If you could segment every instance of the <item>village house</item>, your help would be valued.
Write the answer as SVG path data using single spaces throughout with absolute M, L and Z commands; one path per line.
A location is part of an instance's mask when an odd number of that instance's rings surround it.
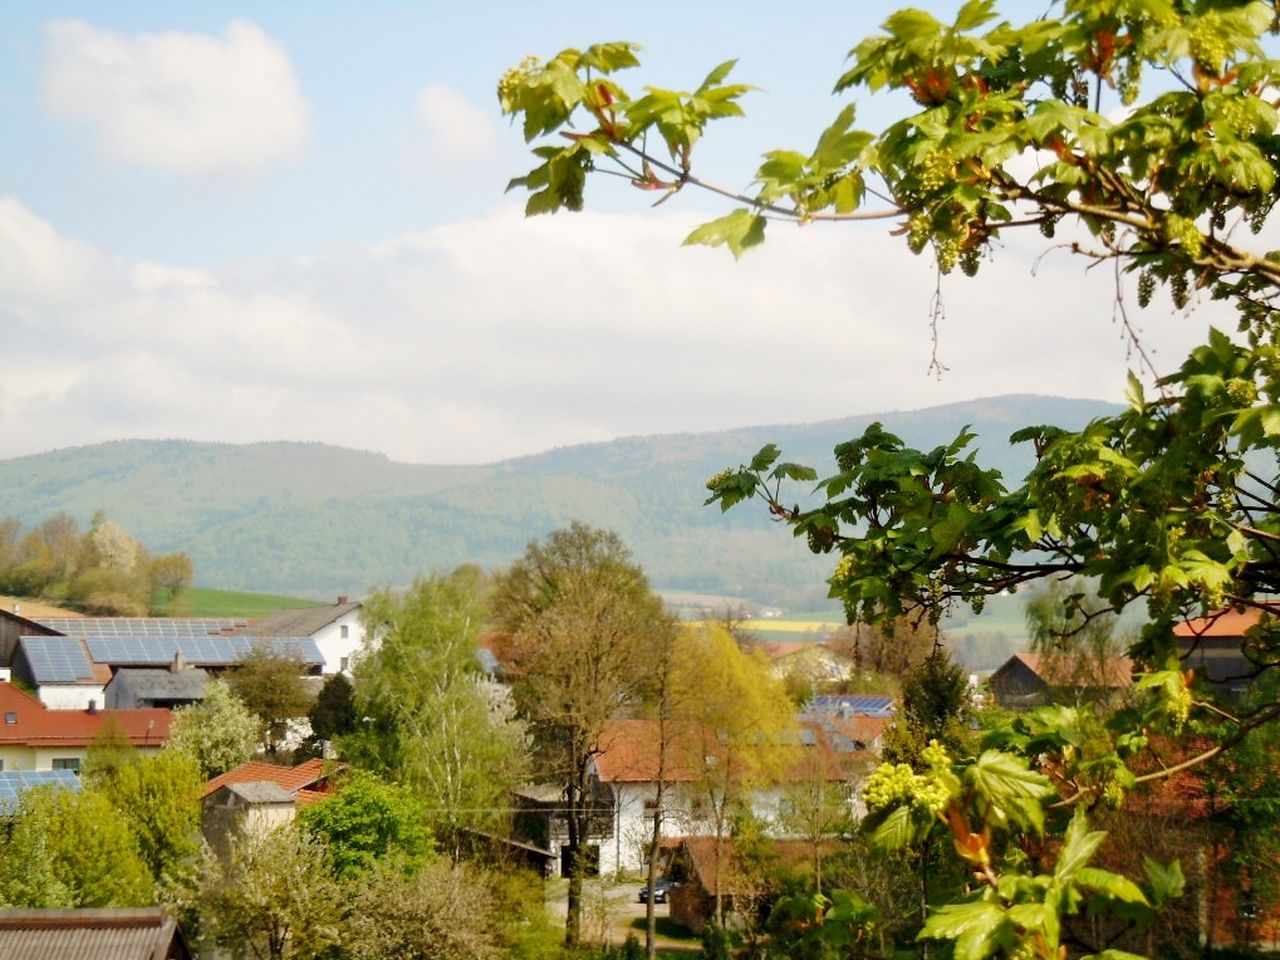
M 1235 700 L 1245 693 L 1259 672 L 1260 665 L 1250 657 L 1248 638 L 1251 632 L 1276 623 L 1276 619 L 1269 611 L 1277 604 L 1263 604 L 1264 610 L 1257 607 L 1223 609 L 1205 617 L 1190 619 L 1175 626 L 1174 633 L 1184 667 L 1195 669 L 1198 677 L 1207 682 L 1220 694 Z
M 601 739 L 602 750 L 592 761 L 593 782 L 597 784 L 610 825 L 592 840 L 599 844 L 599 869 L 602 875 L 641 871 L 647 862 L 655 817 L 661 813 L 661 836 L 667 838 L 714 834 L 710 787 L 702 781 L 704 765 L 698 755 L 705 741 L 691 725 L 678 726 L 672 733 L 666 764 L 663 810 L 657 808 L 659 741 L 656 721 L 625 719 L 611 721 Z M 852 815 L 856 788 L 871 756 L 864 748 L 838 752 L 818 722 L 804 719 L 789 736 L 792 755 L 782 783 L 751 788 L 748 801 L 753 815 L 762 821 L 773 836 L 787 836 L 797 790 L 814 783 L 832 784 Z
M 823 687 L 849 680 L 854 674 L 854 664 L 851 658 L 823 641 L 806 641 L 765 642 L 757 647 L 769 659 L 774 674 L 780 679 L 806 684 L 812 687 Z
M 320 672 L 325 675 L 349 672 L 365 642 L 365 632 L 361 615 L 362 603 L 350 601 L 347 596 L 338 596 L 336 604 L 281 610 L 260 619 L 242 628 L 243 632 L 266 638 L 286 638 L 307 637 L 314 642 L 321 656 Z
M 1093 657 L 1028 653 L 1016 653 L 991 675 L 988 682 L 997 703 L 1007 709 L 1026 709 L 1051 703 L 1075 704 L 1112 700 L 1132 688 L 1135 666 L 1128 657 Z
M 164 709 L 107 710 L 94 707 L 81 710 L 51 709 L 35 697 L 6 682 L 0 682 L 0 771 L 51 770 L 61 769 L 79 771 L 90 747 L 104 731 L 117 731 L 144 755 L 157 753 L 168 739 L 171 713 Z
M 293 767 L 258 761 L 248 761 L 206 782 L 201 801 L 203 835 L 216 852 L 226 856 L 232 840 L 236 835 L 261 834 L 295 818 L 298 807 L 314 803 L 333 792 L 333 766 L 322 759 L 312 759 Z

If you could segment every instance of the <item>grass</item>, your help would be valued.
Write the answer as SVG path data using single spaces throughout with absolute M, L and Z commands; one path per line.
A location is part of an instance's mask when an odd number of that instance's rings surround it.
M 170 615 L 181 616 L 238 618 L 251 618 L 264 616 L 281 609 L 305 608 L 319 605 L 316 601 L 269 594 L 192 587 L 183 593 L 177 606 Z

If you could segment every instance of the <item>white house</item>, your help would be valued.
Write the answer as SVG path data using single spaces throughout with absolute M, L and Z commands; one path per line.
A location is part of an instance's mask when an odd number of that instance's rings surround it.
M 653 720 L 614 720 L 608 726 L 602 739 L 602 750 L 593 760 L 594 778 L 611 799 L 612 829 L 598 840 L 600 873 L 604 875 L 642 870 L 646 862 L 657 806 L 659 749 L 658 726 Z M 804 720 L 795 731 L 795 754 L 784 783 L 751 791 L 751 812 L 766 824 L 770 835 L 784 838 L 788 833 L 785 823 L 797 788 L 811 782 L 831 784 L 852 813 L 854 787 L 871 755 L 862 750 L 839 754 L 819 725 Z M 666 785 L 661 821 L 662 838 L 712 835 L 715 830 L 710 798 L 697 756 L 702 738 L 690 727 L 675 732 L 665 774 Z
M 267 616 L 244 628 L 242 632 L 261 637 L 308 637 L 314 640 L 324 659 L 322 672 L 326 675 L 350 671 L 356 656 L 364 646 L 364 629 L 361 617 L 362 603 L 350 602 L 346 596 L 338 596 L 336 604 L 281 610 Z

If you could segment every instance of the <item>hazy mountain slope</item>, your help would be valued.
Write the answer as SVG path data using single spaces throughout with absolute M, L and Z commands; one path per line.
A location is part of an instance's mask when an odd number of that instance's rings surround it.
M 787 459 L 812 463 L 822 474 L 831 468 L 831 448 L 879 419 L 909 443 L 928 448 L 948 441 L 967 423 L 979 434 L 983 462 L 1001 469 L 1013 483 L 1031 466 L 1031 450 L 1007 445 L 1008 433 L 1027 423 L 1049 422 L 1071 427 L 1115 408 L 1099 402 L 1019 396 L 801 425 L 774 425 L 703 434 L 658 435 L 564 448 L 488 466 L 437 466 L 394 463 L 381 455 L 316 444 L 270 443 L 239 445 L 160 441 L 123 441 L 0 462 L 0 510 L 31 524 L 61 508 L 86 521 L 99 507 L 132 529 L 155 550 L 185 549 L 193 556 L 201 584 L 325 596 L 339 592 L 359 593 L 370 585 L 404 583 L 418 573 L 472 561 L 489 567 L 507 562 L 522 550 L 526 542 L 574 519 L 614 529 L 625 539 L 658 587 L 740 595 L 789 606 L 812 606 L 824 596 L 829 560 L 813 557 L 761 511 L 743 507 L 726 514 L 703 506 L 707 476 L 749 458 L 764 442 L 777 442 Z

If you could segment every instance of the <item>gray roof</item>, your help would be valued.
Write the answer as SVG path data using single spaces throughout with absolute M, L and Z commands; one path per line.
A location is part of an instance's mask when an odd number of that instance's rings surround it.
M 176 672 L 166 669 L 140 668 L 122 668 L 116 674 L 110 684 L 123 684 L 132 694 L 135 700 L 197 700 L 202 698 L 208 675 L 202 668 L 186 668 Z
M 257 804 L 280 803 L 295 804 L 295 798 L 293 794 L 275 782 L 269 781 L 251 781 L 225 784 L 223 788 L 248 802 Z
M 303 608 L 280 610 L 261 619 L 246 627 L 240 632 L 262 637 L 296 637 L 311 636 L 347 613 L 360 610 L 362 603 L 355 602 Z
M 191 954 L 174 919 L 165 915 L 163 908 L 148 908 L 0 910 L 0 957 L 23 957 L 27 960 L 153 960 L 172 957 L 189 958 Z

